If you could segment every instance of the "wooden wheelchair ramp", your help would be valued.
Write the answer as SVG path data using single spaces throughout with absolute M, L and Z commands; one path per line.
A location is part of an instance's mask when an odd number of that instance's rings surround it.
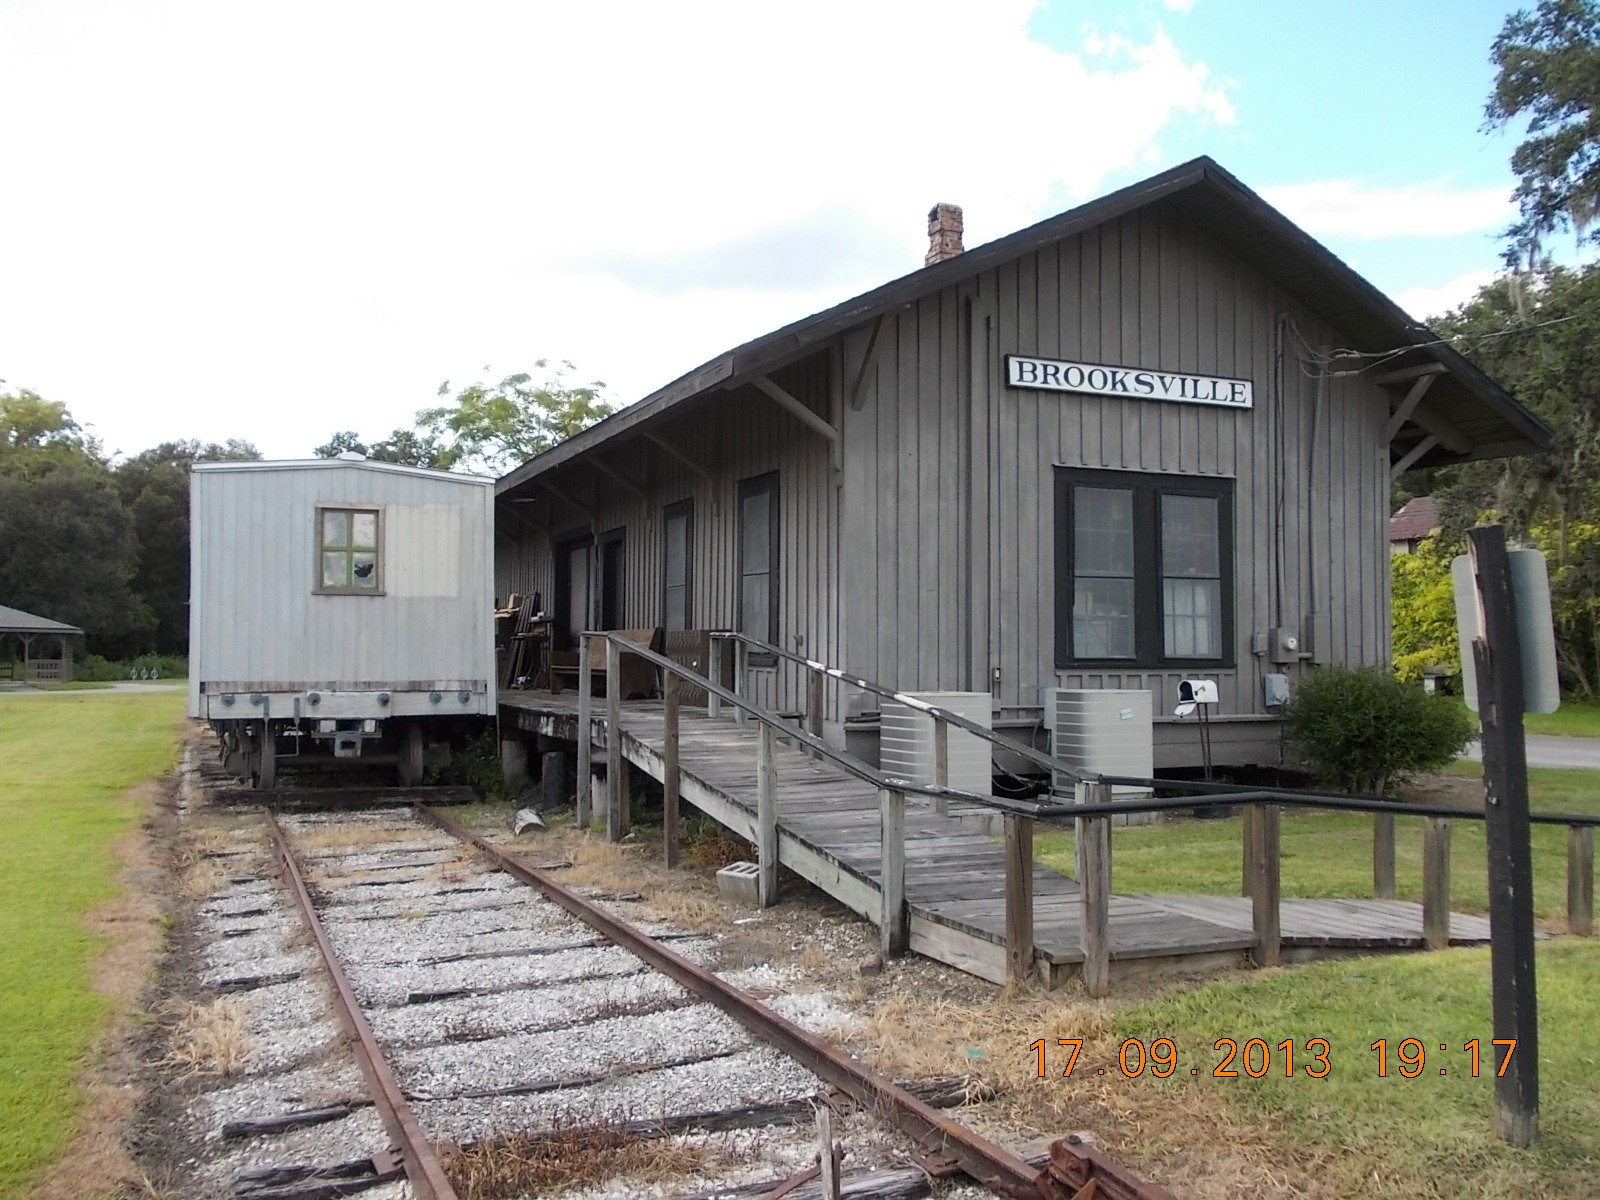
M 996 983 L 1007 980 L 1005 846 L 969 814 L 940 815 L 929 800 L 908 795 L 905 822 L 905 884 L 911 950 Z M 877 788 L 778 739 L 775 748 L 779 863 L 873 922 L 880 921 L 880 812 Z M 1253 942 L 1249 900 L 1236 897 L 1113 895 L 1107 927 L 1113 976 L 1213 970 L 1242 963 Z M 708 717 L 704 710 L 684 707 L 679 714 L 680 797 L 742 838 L 757 841 L 757 726 Z M 1422 948 L 1422 906 L 1406 902 L 1285 900 L 1282 904 L 1283 947 L 1290 959 L 1330 953 Z M 1034 864 L 1032 871 L 1034 967 L 1049 987 L 1075 975 L 1081 962 L 1081 904 L 1077 882 L 1052 868 Z M 577 702 L 572 693 L 504 692 L 501 727 L 571 741 L 577 740 Z M 622 758 L 658 781 L 665 780 L 665 718 L 661 701 L 639 701 L 621 706 Z M 1454 913 L 1450 928 L 1455 942 L 1487 941 L 1488 921 Z M 609 734 L 602 714 L 593 718 L 595 742 L 604 745 Z

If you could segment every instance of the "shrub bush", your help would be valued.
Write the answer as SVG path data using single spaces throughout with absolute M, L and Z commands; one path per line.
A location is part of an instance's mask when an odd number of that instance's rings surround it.
M 156 679 L 167 681 L 185 681 L 188 674 L 188 663 L 185 658 L 173 656 L 145 655 L 122 662 L 112 662 L 97 654 L 88 653 L 74 663 L 73 678 L 83 681 L 111 682 L 129 680 L 138 671 L 138 678 L 145 678 L 152 670 Z
M 1449 697 L 1425 694 L 1419 687 L 1403 683 L 1383 668 L 1350 668 L 1331 666 L 1315 669 L 1301 680 L 1285 710 L 1286 735 L 1305 766 L 1325 783 L 1347 791 L 1380 793 L 1405 776 L 1442 768 L 1459 755 L 1477 731 L 1472 717 Z

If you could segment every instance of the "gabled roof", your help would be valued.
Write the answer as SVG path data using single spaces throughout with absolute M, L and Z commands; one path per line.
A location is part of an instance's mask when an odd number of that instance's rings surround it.
M 306 470 L 353 469 L 426 477 L 456 482 L 477 484 L 494 483 L 493 477 L 462 472 L 446 471 L 357 457 L 349 458 L 336 457 L 286 460 L 241 460 L 196 462 L 191 465 L 191 470 L 197 472 L 232 472 Z
M 79 628 L 0 604 L 0 634 L 13 634 L 32 635 L 36 634 L 77 635 L 81 636 L 84 632 Z
M 1389 537 L 1390 541 L 1413 541 L 1427 538 L 1441 526 L 1438 502 L 1432 495 L 1411 498 L 1391 519 Z
M 1265 277 L 1290 292 L 1363 351 L 1394 354 L 1373 374 L 1436 376 L 1421 407 L 1428 414 L 1449 413 L 1445 436 L 1415 456 L 1409 466 L 1429 466 L 1524 453 L 1549 446 L 1553 431 L 1494 382 L 1329 251 L 1211 159 L 1202 156 L 1143 181 L 942 262 L 924 268 L 730 350 L 501 477 L 497 489 L 502 494 L 581 455 L 593 447 L 659 419 L 665 412 L 729 382 L 794 361 L 842 332 L 1048 245 L 1149 206 L 1197 217 L 1204 229 Z M 1391 441 L 1391 454 L 1399 459 L 1431 434 L 1415 424 Z

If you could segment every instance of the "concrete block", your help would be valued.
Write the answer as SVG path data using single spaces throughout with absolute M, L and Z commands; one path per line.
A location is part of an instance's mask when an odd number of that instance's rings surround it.
M 750 909 L 759 908 L 759 869 L 756 863 L 741 861 L 729 865 L 716 873 L 716 880 L 720 899 L 727 903 Z
M 566 806 L 572 799 L 574 794 L 571 782 L 573 757 L 563 752 L 555 751 L 541 754 L 541 773 L 539 789 L 539 808 L 549 811 Z
M 528 747 L 527 741 L 518 736 L 501 737 L 499 749 L 503 777 L 509 793 L 515 795 L 527 787 L 530 781 Z

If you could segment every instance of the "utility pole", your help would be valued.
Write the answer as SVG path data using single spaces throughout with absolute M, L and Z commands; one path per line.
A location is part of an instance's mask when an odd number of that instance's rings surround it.
M 1469 533 L 1473 571 L 1482 614 L 1481 633 L 1471 644 L 1482 730 L 1491 942 L 1494 1053 L 1483 1060 L 1497 1071 L 1508 1040 L 1513 1045 L 1505 1071 L 1495 1079 L 1495 1122 L 1497 1136 L 1518 1148 L 1531 1145 L 1538 1137 L 1538 1031 L 1529 808 L 1524 721 L 1525 703 L 1522 652 L 1511 563 L 1501 525 L 1474 527 Z

